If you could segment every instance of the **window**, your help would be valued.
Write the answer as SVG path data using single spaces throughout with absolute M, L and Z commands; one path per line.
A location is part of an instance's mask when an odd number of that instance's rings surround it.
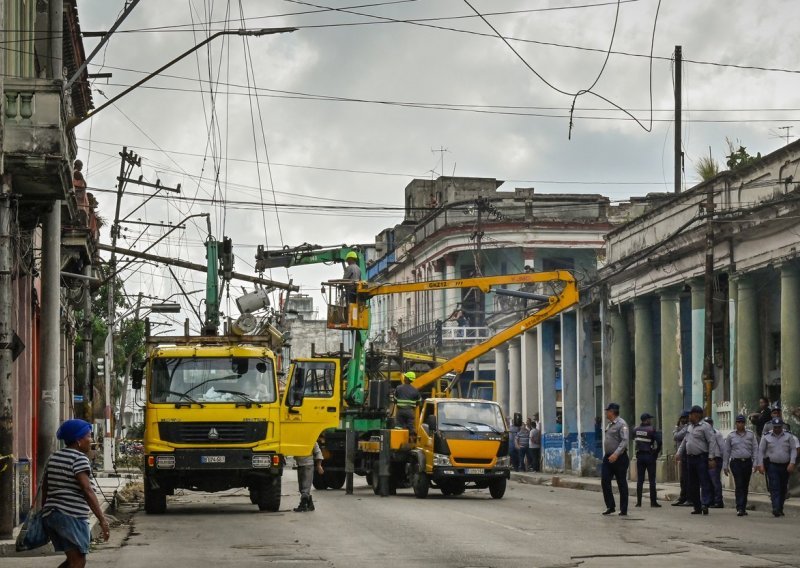
M 333 398 L 335 375 L 335 364 L 331 362 L 306 362 L 296 363 L 294 374 L 295 378 L 300 376 L 304 382 L 304 396 L 315 398 Z

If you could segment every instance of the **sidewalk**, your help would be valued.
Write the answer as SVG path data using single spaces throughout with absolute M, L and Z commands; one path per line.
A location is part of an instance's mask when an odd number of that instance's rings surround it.
M 141 475 L 132 473 L 109 474 L 98 472 L 96 476 L 96 494 L 105 515 L 109 510 L 113 512 L 113 505 L 115 493 L 123 489 L 127 484 L 141 479 Z M 29 552 L 17 553 L 15 549 L 16 538 L 21 527 L 17 526 L 14 531 L 12 540 L 0 540 L 0 557 L 13 556 L 46 556 L 60 554 L 54 551 L 51 544 Z M 93 541 L 100 537 L 100 527 L 96 518 L 93 514 L 90 519 L 90 527 Z
M 601 492 L 601 479 L 597 477 L 584 477 L 567 474 L 557 473 L 522 472 L 512 472 L 511 479 L 521 483 L 570 489 L 574 489 Z M 751 490 L 748 497 L 748 510 L 764 511 L 771 512 L 772 508 L 769 495 L 762 492 L 755 492 Z M 657 493 L 659 501 L 676 501 L 680 493 L 680 487 L 678 483 L 657 483 Z M 733 490 L 723 489 L 723 497 L 727 508 L 735 509 L 735 496 Z M 785 510 L 800 513 L 800 499 L 792 498 L 785 502 Z M 628 481 L 631 497 L 635 500 L 635 481 Z M 645 494 L 649 495 L 648 486 L 645 482 Z

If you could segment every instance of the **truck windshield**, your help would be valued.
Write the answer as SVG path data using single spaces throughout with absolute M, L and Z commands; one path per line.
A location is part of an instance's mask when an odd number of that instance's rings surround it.
M 464 428 L 475 431 L 492 432 L 502 432 L 506 429 L 498 406 L 492 403 L 476 401 L 458 402 L 443 402 L 438 404 L 438 422 L 442 431 L 451 430 L 460 430 Z
M 274 368 L 271 360 L 266 358 L 227 357 L 201 358 L 171 358 L 162 357 L 153 359 L 150 391 L 151 403 L 174 403 L 194 401 L 202 403 L 261 402 L 274 402 L 276 398 Z

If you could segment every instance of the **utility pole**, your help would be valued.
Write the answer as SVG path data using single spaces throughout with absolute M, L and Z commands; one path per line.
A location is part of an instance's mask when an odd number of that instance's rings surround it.
M 4 176 L 0 192 L 0 503 L 4 504 L 0 509 L 0 539 L 11 538 L 14 525 L 14 509 L 11 505 L 14 501 L 13 480 L 14 472 L 13 443 L 14 409 L 13 405 L 12 366 L 13 356 L 12 351 L 13 331 L 11 325 L 12 320 L 11 289 L 12 268 L 11 257 L 12 244 L 11 239 L 11 211 L 10 176 Z
M 120 398 L 119 408 L 116 431 L 116 437 L 118 440 L 122 438 L 122 434 L 125 406 L 126 408 L 127 391 L 131 372 L 132 362 L 135 352 L 135 351 L 127 355 L 126 367 Z M 138 323 L 143 293 L 139 291 L 137 298 L 134 319 L 134 325 Z
M 706 235 L 704 287 L 705 300 L 704 319 L 704 361 L 702 378 L 704 391 L 704 416 L 711 416 L 712 408 L 713 368 L 713 320 L 712 322 L 714 283 L 714 240 L 713 217 L 714 206 L 713 184 L 708 184 L 706 199 L 704 206 L 706 217 Z
M 683 163 L 682 140 L 682 46 L 675 46 L 674 83 L 674 103 L 675 117 L 674 132 L 675 136 L 674 141 L 674 191 L 676 194 L 681 192 L 682 188 L 682 167 Z

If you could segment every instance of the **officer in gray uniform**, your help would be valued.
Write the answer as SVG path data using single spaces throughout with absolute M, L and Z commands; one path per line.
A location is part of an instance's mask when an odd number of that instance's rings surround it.
M 758 443 L 753 432 L 745 428 L 747 418 L 743 415 L 738 415 L 736 419 L 735 430 L 729 434 L 725 440 L 725 454 L 724 472 L 726 476 L 731 473 L 734 479 L 737 516 L 744 516 L 748 514 L 746 510 L 750 479 L 756 462 Z
M 691 514 L 700 514 L 707 515 L 712 495 L 709 470 L 716 467 L 716 460 L 709 458 L 717 453 L 717 445 L 716 438 L 710 425 L 702 421 L 703 409 L 695 404 L 690 410 L 688 431 L 679 448 L 676 459 L 687 461 L 688 468 L 687 491 L 689 499 L 693 504 L 693 510 Z
M 716 441 L 716 453 L 709 456 L 716 461 L 716 467 L 709 472 L 713 492 L 711 508 L 724 508 L 722 481 L 721 479 L 724 459 L 724 454 L 725 442 L 722 433 L 714 428 L 714 422 L 711 417 L 707 417 L 703 420 L 712 427 Z
M 606 408 L 606 417 L 609 422 L 605 430 L 604 443 L 604 455 L 601 472 L 601 483 L 606 509 L 602 515 L 609 515 L 616 511 L 616 507 L 611 484 L 612 478 L 616 478 L 618 488 L 620 496 L 620 511 L 619 515 L 623 516 L 627 515 L 629 494 L 627 480 L 627 473 L 629 465 L 628 447 L 629 441 L 629 430 L 626 421 L 619 417 L 619 404 L 611 402 Z
M 680 494 L 678 500 L 671 506 L 682 506 L 691 505 L 687 499 L 687 489 L 688 469 L 687 460 L 684 459 L 678 462 L 680 482 Z M 673 439 L 675 443 L 676 454 L 679 447 L 688 432 L 688 425 L 689 411 L 684 409 L 676 425 L 673 430 Z
M 788 482 L 790 474 L 794 471 L 797 457 L 797 444 L 793 435 L 783 430 L 784 422 L 779 418 L 773 418 L 772 423 L 772 431 L 762 436 L 758 453 L 758 468 L 762 475 L 766 471 L 769 481 L 769 488 L 772 504 L 772 512 L 775 517 L 784 516 L 783 508 L 788 491 Z M 763 464 L 765 459 L 770 460 L 766 469 Z

